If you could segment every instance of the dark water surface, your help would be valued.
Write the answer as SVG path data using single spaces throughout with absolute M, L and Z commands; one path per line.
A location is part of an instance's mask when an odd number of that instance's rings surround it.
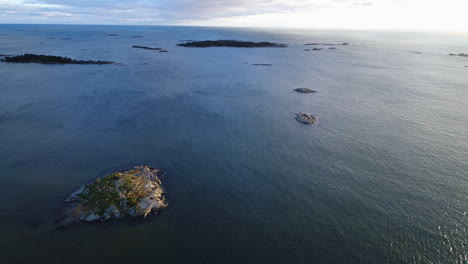
M 71 57 L 75 59 L 112 60 L 124 65 L 76 65 L 0 64 L 0 263 L 393 263 L 468 263 L 468 67 L 468 58 L 446 56 L 450 53 L 468 52 L 468 35 L 424 33 L 361 32 L 163 27 L 63 26 L 0 25 L 0 54 L 36 53 Z M 161 167 L 168 172 L 164 179 L 170 203 L 167 210 L 143 220 L 125 220 L 55 229 L 54 224 L 64 197 L 82 184 L 106 171 L 133 162 Z M 195 49 L 174 46 L 181 40 L 234 39 L 288 43 L 291 47 L 258 49 L 224 48 Z M 307 42 L 351 42 L 351 46 L 337 46 L 336 50 L 304 51 Z M 294 120 L 291 111 L 304 111 L 319 115 L 319 125 L 307 126 Z M 132 44 L 165 48 L 168 53 L 131 48 Z M 292 88 L 307 87 L 320 91 L 315 94 L 297 94 Z M 253 66 L 254 62 L 273 66 Z

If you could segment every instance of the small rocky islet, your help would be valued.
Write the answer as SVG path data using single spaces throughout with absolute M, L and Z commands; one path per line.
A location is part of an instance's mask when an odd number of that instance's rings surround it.
M 298 122 L 309 125 L 316 124 L 318 120 L 318 118 L 314 115 L 310 113 L 297 112 L 295 118 Z
M 308 88 L 297 88 L 293 89 L 293 90 L 299 93 L 315 93 L 318 91 Z
M 136 48 L 148 50 L 156 50 L 163 53 L 167 52 L 169 51 L 161 48 L 148 47 L 148 46 L 133 45 L 132 48 Z
M 296 115 L 295 118 L 298 122 L 309 125 L 316 124 L 318 120 L 318 118 L 314 115 L 310 113 L 296 112 L 298 113 L 293 113 Z M 299 93 L 315 93 L 318 91 L 308 88 L 295 88 L 293 90 Z
M 450 53 L 449 56 L 457 56 L 464 57 L 468 57 L 468 53 L 457 53 L 459 54 L 454 53 Z
M 345 46 L 350 45 L 350 43 L 346 42 L 337 44 L 333 43 L 307 43 L 303 45 L 308 46 L 317 46 L 317 45 L 332 46 L 340 45 Z
M 88 61 L 80 60 L 75 60 L 67 57 L 55 56 L 46 55 L 28 54 L 22 54 L 24 55 L 10 56 L 4 57 L 0 59 L 1 62 L 12 63 L 31 63 L 54 64 L 99 64 L 97 65 L 104 64 L 115 64 L 111 61 L 105 61 L 97 60 L 99 61 L 87 60 Z
M 82 186 L 77 190 L 68 196 L 64 201 L 69 204 L 64 209 L 63 215 L 57 220 L 57 224 L 64 225 L 85 221 L 87 222 L 102 221 L 127 217 L 145 217 L 150 214 L 155 213 L 167 207 L 167 203 L 165 199 L 165 194 L 160 177 L 165 174 L 163 171 L 149 166 L 135 166 L 131 169 L 112 173 L 99 178 L 88 184 Z
M 162 50 L 162 48 L 157 48 L 145 46 L 135 45 L 133 45 L 132 48 L 135 48 L 149 50 Z

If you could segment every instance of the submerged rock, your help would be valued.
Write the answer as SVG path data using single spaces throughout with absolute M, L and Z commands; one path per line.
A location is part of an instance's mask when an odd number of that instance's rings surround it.
M 321 48 L 314 48 L 311 50 L 315 51 L 319 51 L 323 49 Z
M 297 88 L 293 90 L 300 93 L 314 93 L 318 91 L 307 88 Z
M 314 124 L 318 121 L 317 117 L 309 113 L 304 113 L 300 112 L 298 113 L 294 113 L 296 114 L 295 119 L 299 122 L 304 124 L 308 124 L 309 125 Z
M 117 218 L 142 216 L 143 217 L 163 209 L 167 206 L 161 181 L 159 177 L 164 174 L 162 171 L 148 166 L 136 166 L 129 170 L 109 174 L 81 187 L 70 195 L 64 201 L 70 205 L 64 210 L 64 214 L 58 222 L 63 225 L 83 221 L 91 222 L 96 221 L 102 221 Z

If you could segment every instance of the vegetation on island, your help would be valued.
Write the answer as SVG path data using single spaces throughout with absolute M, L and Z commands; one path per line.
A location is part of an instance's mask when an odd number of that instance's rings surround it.
M 149 189 L 144 188 L 144 184 L 146 184 L 146 180 L 131 173 L 122 173 L 118 172 L 106 176 L 102 178 L 98 178 L 95 182 L 86 186 L 84 191 L 78 195 L 80 204 L 82 205 L 84 210 L 88 212 L 93 211 L 98 215 L 102 216 L 109 207 L 114 206 L 120 211 L 125 211 L 130 208 L 135 207 L 142 198 L 149 193 Z M 121 202 L 121 196 L 126 198 L 126 203 Z
M 2 62 L 13 63 L 31 63 L 54 64 L 112 64 L 115 62 L 107 61 L 102 61 L 100 60 L 96 61 L 90 60 L 86 61 L 82 60 L 75 60 L 67 57 L 55 56 L 46 55 L 28 54 L 24 54 L 22 55 L 5 57 L 1 59 Z
M 246 41 L 226 40 L 207 40 L 203 41 L 193 41 L 182 43 L 177 44 L 178 46 L 185 47 L 194 47 L 198 48 L 215 47 L 232 47 L 251 48 L 274 47 L 286 47 L 289 45 L 285 44 L 281 44 L 269 42 L 258 42 Z
M 141 216 L 145 217 L 149 214 L 159 211 L 167 206 L 164 195 L 162 184 L 159 178 L 164 172 L 148 166 L 136 166 L 129 170 L 109 174 L 81 187 L 64 200 L 70 205 L 65 208 L 64 214 L 58 222 L 62 224 L 68 224 L 81 221 L 88 221 L 107 220 L 113 218 L 120 218 L 128 216 L 133 217 Z

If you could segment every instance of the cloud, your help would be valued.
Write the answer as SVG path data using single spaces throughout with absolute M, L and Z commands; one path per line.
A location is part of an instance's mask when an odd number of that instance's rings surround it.
M 0 0 L 0 23 L 68 23 L 91 24 L 136 24 L 234 26 L 308 27 L 335 28 L 392 28 L 453 29 L 466 31 L 468 27 L 465 17 L 465 11 L 468 7 L 468 2 L 459 0 L 302 0 L 131 0 Z
M 105 20 L 138 21 L 138 17 L 143 21 L 158 21 L 170 24 L 173 23 L 177 24 L 182 21 L 197 21 L 210 19 L 268 14 L 278 14 L 291 13 L 301 11 L 311 11 L 324 8 L 332 8 L 346 6 L 361 6 L 372 5 L 372 0 L 251 0 L 136 0 L 132 1 L 124 0 L 8 0 L 0 0 L 0 9 L 11 13 L 32 12 L 39 14 L 42 12 L 50 17 L 55 11 L 58 17 L 64 14 L 78 16 L 82 16 L 85 18 L 93 17 L 99 20 Z

